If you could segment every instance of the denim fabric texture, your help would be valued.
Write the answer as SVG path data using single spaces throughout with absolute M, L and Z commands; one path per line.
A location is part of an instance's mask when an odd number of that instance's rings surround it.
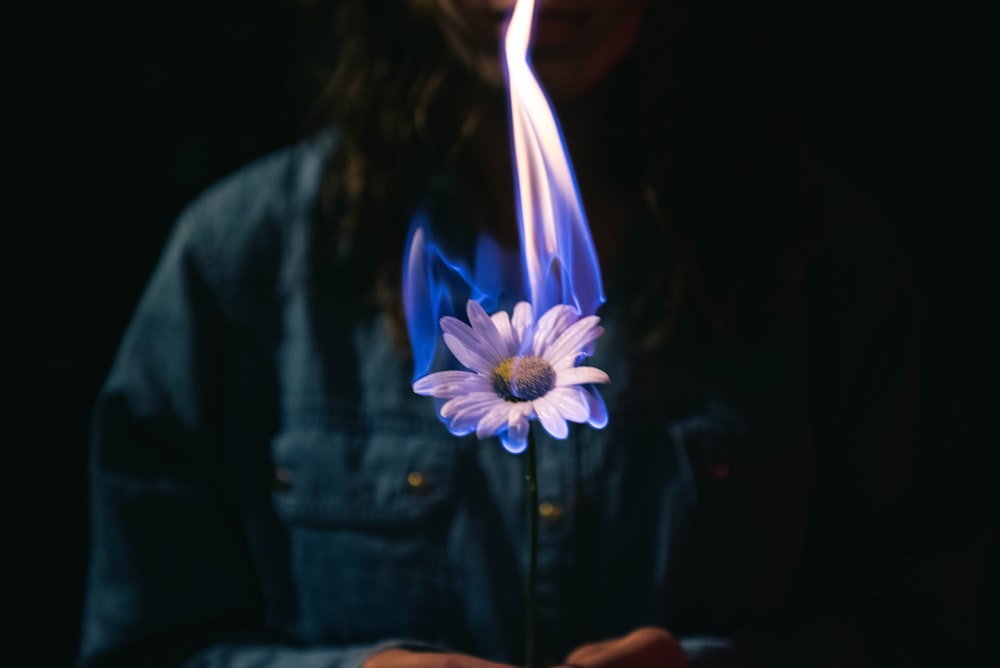
M 523 457 L 508 454 L 496 439 L 451 436 L 434 414 L 433 400 L 411 392 L 412 364 L 393 344 L 382 317 L 335 267 L 318 265 L 311 251 L 320 176 L 336 135 L 325 134 L 255 163 L 206 192 L 181 217 L 142 298 L 96 406 L 91 479 L 93 546 L 79 666 L 126 665 L 257 666 L 358 666 L 376 647 L 440 647 L 513 663 L 523 661 L 523 610 L 528 538 Z M 567 441 L 552 440 L 536 426 L 541 519 L 538 557 L 539 651 L 555 663 L 576 646 L 655 623 L 680 636 L 694 666 L 765 665 L 858 665 L 909 646 L 896 613 L 923 583 L 892 575 L 899 564 L 921 573 L 923 551 L 879 528 L 904 525 L 921 477 L 909 467 L 919 445 L 907 422 L 906 389 L 926 396 L 906 356 L 925 347 L 905 308 L 886 311 L 851 293 L 827 320 L 803 307 L 765 321 L 752 337 L 735 343 L 684 332 L 669 346 L 640 351 L 612 291 L 593 363 L 608 371 L 609 426 L 601 431 L 573 424 Z M 873 338 L 852 342 L 841 317 L 848 302 L 885 326 L 864 326 Z M 961 439 L 947 408 L 935 419 L 936 394 L 920 406 L 942 439 Z M 833 285 L 852 288 L 833 252 L 824 265 Z M 811 384 L 818 376 L 833 378 L 822 395 Z M 941 521 L 921 516 L 921 525 L 942 533 Z M 858 370 L 874 359 L 871 382 Z M 832 417 L 813 415 L 820 399 Z

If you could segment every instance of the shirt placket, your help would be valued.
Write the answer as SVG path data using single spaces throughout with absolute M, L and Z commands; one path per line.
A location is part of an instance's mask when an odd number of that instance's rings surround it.
M 536 602 L 537 608 L 537 631 L 536 648 L 540 666 L 558 665 L 564 657 L 571 631 L 568 627 L 570 594 L 566 589 L 572 567 L 574 536 L 576 473 L 579 443 L 578 431 L 583 428 L 574 425 L 567 440 L 559 441 L 536 429 L 538 465 L 539 503 L 533 510 L 538 516 L 538 548 Z

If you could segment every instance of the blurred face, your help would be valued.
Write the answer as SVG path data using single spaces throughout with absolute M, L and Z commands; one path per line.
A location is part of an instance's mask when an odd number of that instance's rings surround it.
M 534 69 L 550 96 L 555 99 L 570 99 L 586 91 L 613 69 L 635 42 L 647 0 L 535 0 L 536 4 L 530 57 Z M 430 14 L 441 28 L 453 52 L 489 84 L 497 86 L 505 85 L 500 54 L 505 26 L 517 0 L 408 0 L 415 9 Z

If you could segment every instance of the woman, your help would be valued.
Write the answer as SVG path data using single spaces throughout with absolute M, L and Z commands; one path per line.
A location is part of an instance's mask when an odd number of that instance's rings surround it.
M 746 7 L 622 0 L 618 2 L 541 3 L 531 57 L 563 123 L 609 296 L 594 362 L 609 373 L 607 429 L 575 428 L 565 443 L 539 435 L 538 655 L 542 665 L 641 666 L 968 664 L 975 660 L 975 634 L 966 617 L 978 581 L 985 519 L 973 448 L 961 426 L 896 243 L 874 208 L 809 153 L 768 72 L 768 25 Z M 343 1 L 336 7 L 338 61 L 320 117 L 331 129 L 241 171 L 201 196 L 183 215 L 139 306 L 96 407 L 92 476 L 93 550 L 80 665 L 490 666 L 524 662 L 521 609 L 525 567 L 522 461 L 494 443 L 450 436 L 435 418 L 431 400 L 414 394 L 402 299 L 401 258 L 413 212 L 425 211 L 436 234 L 460 250 L 485 235 L 508 251 L 518 245 L 498 35 L 512 3 L 474 0 Z

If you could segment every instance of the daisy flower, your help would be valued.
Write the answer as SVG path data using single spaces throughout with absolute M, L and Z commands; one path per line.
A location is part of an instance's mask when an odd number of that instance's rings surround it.
M 582 317 L 574 307 L 560 304 L 552 307 L 534 323 L 529 302 L 518 302 L 510 317 L 505 310 L 489 316 L 478 302 L 469 299 L 467 306 L 468 324 L 447 315 L 440 322 L 444 342 L 457 360 L 468 369 L 437 372 L 418 379 L 412 389 L 418 394 L 447 400 L 439 407 L 439 414 L 451 433 L 460 436 L 474 432 L 481 440 L 498 434 L 504 447 L 511 452 L 519 453 L 526 449 L 530 420 L 537 419 L 548 433 L 559 440 L 568 436 L 567 420 L 600 428 L 606 425 L 607 417 L 602 399 L 587 385 L 611 381 L 601 368 L 577 365 L 590 351 L 593 343 L 604 331 L 597 316 Z

